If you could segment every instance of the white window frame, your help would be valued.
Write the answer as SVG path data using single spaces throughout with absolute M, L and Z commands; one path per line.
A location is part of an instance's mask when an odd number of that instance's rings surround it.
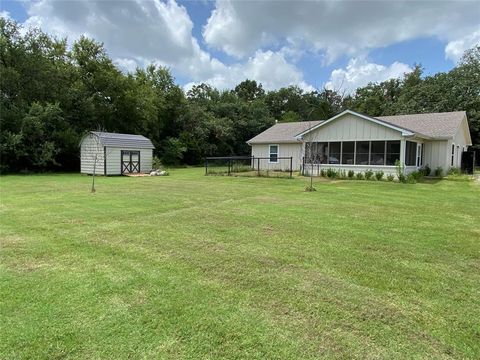
M 279 161 L 279 145 L 277 144 L 269 144 L 269 154 L 268 158 L 269 158 L 268 162 L 273 164 L 277 164 Z M 272 147 L 275 146 L 277 147 L 277 152 L 272 154 L 276 154 L 277 158 L 277 160 L 275 161 L 271 161 L 271 157 L 272 153 L 271 148 Z

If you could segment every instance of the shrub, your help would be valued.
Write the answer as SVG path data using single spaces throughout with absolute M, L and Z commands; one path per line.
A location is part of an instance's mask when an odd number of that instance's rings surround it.
M 442 177 L 443 175 L 443 168 L 439 166 L 439 168 L 438 166 L 435 170 L 435 176 L 438 177 Z
M 402 173 L 401 173 L 397 175 L 399 182 L 404 183 L 408 182 L 407 181 L 407 177 Z
M 416 180 L 414 181 L 419 181 L 423 176 L 423 172 L 419 171 L 415 171 L 411 172 L 407 178 L 412 178 Z
M 431 168 L 427 165 L 424 166 L 424 167 L 419 170 L 422 172 L 423 176 L 429 176 L 431 172 Z
M 328 168 L 326 172 L 326 176 L 329 178 L 333 179 L 337 177 L 338 174 L 337 173 L 334 169 L 330 168 Z
M 409 174 L 406 177 L 402 182 L 411 184 L 415 184 L 417 181 L 417 177 L 415 173 L 417 172 L 413 172 Z
M 355 174 L 357 180 L 363 180 L 364 178 L 364 177 L 363 173 L 359 172 L 357 172 L 356 175 Z
M 381 181 L 383 179 L 384 173 L 383 171 L 379 171 L 375 172 L 375 178 L 379 181 Z
M 162 168 L 162 164 L 160 159 L 156 156 L 154 156 L 152 160 L 152 169 L 157 170 Z
M 341 179 L 347 179 L 347 175 L 346 171 L 342 169 L 343 170 L 339 170 L 338 173 L 338 178 Z
M 386 178 L 387 178 L 387 181 L 391 181 L 390 182 L 394 180 L 394 178 L 395 178 L 393 174 L 388 174 Z
M 305 187 L 305 191 L 308 192 L 312 192 L 316 191 L 316 188 L 312 186 L 308 185 Z
M 460 175 L 461 172 L 460 169 L 452 167 L 453 168 L 450 168 L 447 175 Z
M 367 180 L 371 180 L 373 176 L 373 174 L 374 174 L 372 170 L 368 169 L 370 170 L 365 171 L 365 179 Z
M 348 173 L 348 178 L 350 179 L 354 178 L 355 174 L 353 170 L 349 170 Z
M 320 172 L 320 176 L 322 177 L 326 177 L 326 173 L 325 169 L 321 169 Z

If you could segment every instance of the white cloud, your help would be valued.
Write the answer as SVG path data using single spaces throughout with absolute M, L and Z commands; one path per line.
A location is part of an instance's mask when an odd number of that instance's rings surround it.
M 39 27 L 49 33 L 59 37 L 67 37 L 71 41 L 83 35 L 93 38 L 104 43 L 105 47 L 117 66 L 124 71 L 134 71 L 137 66 L 142 67 L 151 62 L 170 67 L 177 73 L 196 83 L 207 82 L 220 88 L 229 88 L 248 78 L 262 82 L 265 88 L 272 89 L 282 86 L 294 84 L 308 89 L 309 85 L 304 82 L 302 72 L 287 60 L 292 58 L 299 53 L 296 48 L 284 48 L 277 52 L 267 51 L 259 51 L 244 61 L 228 66 L 212 56 L 201 48 L 197 40 L 192 34 L 193 24 L 185 8 L 179 5 L 173 0 L 162 2 L 158 0 L 148 1 L 74 1 L 62 2 L 50 0 L 41 0 L 30 5 L 28 9 L 29 17 L 24 25 Z
M 231 88 L 240 82 L 246 79 L 253 79 L 261 83 L 265 89 L 270 90 L 291 85 L 296 85 L 307 91 L 313 91 L 313 87 L 308 84 L 304 81 L 302 72 L 294 65 L 288 62 L 282 52 L 263 51 L 259 50 L 244 63 L 230 66 L 219 64 L 215 72 L 210 77 L 200 80 L 220 89 Z M 195 81 L 184 86 L 187 90 L 199 82 Z
M 11 17 L 9 12 L 7 11 L 0 11 L 0 17 L 8 20 L 11 20 Z
M 459 39 L 448 43 L 445 49 L 446 58 L 451 60 L 456 63 L 460 60 L 463 54 L 467 49 L 471 48 L 476 45 L 480 45 L 480 30 Z
M 329 81 L 325 85 L 327 89 L 330 89 L 351 94 L 358 88 L 366 85 L 371 82 L 379 82 L 394 78 L 402 77 L 406 73 L 413 71 L 408 65 L 399 62 L 395 62 L 388 66 L 372 63 L 368 63 L 365 59 L 357 58 L 352 58 L 345 69 L 336 69 L 332 71 Z
M 341 55 L 357 56 L 361 53 L 372 49 L 415 38 L 434 36 L 446 41 L 453 41 L 478 28 L 479 7 L 475 1 L 444 1 L 440 2 L 428 1 L 310 1 L 306 2 L 284 1 L 273 2 L 269 1 L 248 2 L 227 0 L 217 0 L 216 7 L 203 30 L 203 35 L 207 44 L 239 58 L 252 55 L 257 49 L 276 45 L 285 41 L 292 43 L 302 42 L 302 46 L 324 54 L 326 62 L 330 62 Z

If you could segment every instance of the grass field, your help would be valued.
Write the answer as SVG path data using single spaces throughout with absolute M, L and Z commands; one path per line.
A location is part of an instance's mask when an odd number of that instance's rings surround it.
M 177 169 L 167 177 L 126 178 L 120 177 L 98 178 L 96 195 L 89 192 L 91 177 L 75 175 L 1 176 L 0 321 L 0 359 L 100 359 L 130 359 L 149 358 L 197 359 L 432 358 L 480 358 L 480 182 L 441 181 L 411 185 L 382 182 L 348 181 L 319 181 L 313 193 L 304 192 L 306 178 L 287 179 L 203 176 L 203 169 Z

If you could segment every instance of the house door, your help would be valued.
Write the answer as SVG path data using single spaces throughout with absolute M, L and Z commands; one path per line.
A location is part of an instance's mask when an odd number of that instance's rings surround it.
M 130 151 L 122 150 L 121 153 L 121 170 L 122 174 L 125 173 L 139 173 L 140 171 L 140 151 Z

